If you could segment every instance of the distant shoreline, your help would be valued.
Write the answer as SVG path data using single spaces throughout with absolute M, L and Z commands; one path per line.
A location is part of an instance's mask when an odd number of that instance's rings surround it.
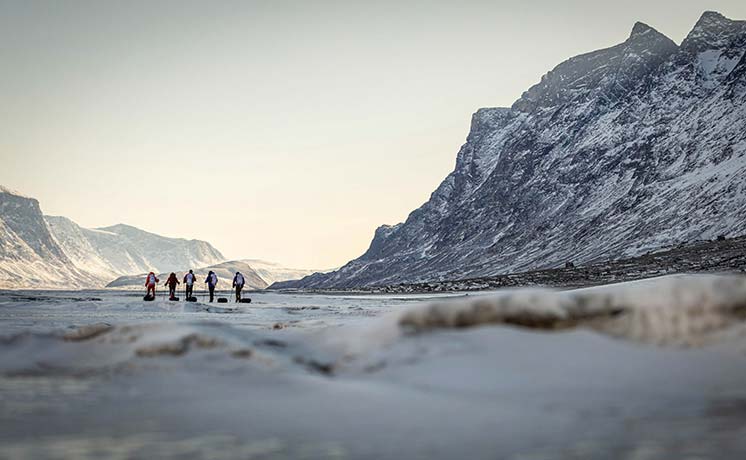
M 379 286 L 332 289 L 267 289 L 272 292 L 334 294 L 414 294 L 456 292 L 469 292 L 522 287 L 581 288 L 651 278 L 666 275 L 690 273 L 746 273 L 746 235 L 734 238 L 699 241 L 681 244 L 671 248 L 665 248 L 639 256 L 611 261 L 592 263 L 587 265 L 537 270 L 485 277 Z

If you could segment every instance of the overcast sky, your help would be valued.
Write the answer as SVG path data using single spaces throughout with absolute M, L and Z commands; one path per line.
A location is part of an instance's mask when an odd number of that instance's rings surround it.
M 230 258 L 263 258 L 302 268 L 336 267 L 365 252 L 377 225 L 398 223 L 423 202 L 453 168 L 457 151 L 467 135 L 471 114 L 482 106 L 508 106 L 545 73 L 568 57 L 625 41 L 635 21 L 642 20 L 680 43 L 704 10 L 716 10 L 732 18 L 746 19 L 745 0 L 702 1 L 410 1 L 70 1 L 0 1 L 0 184 L 40 200 L 44 213 L 66 216 L 89 228 L 123 222 L 164 235 L 208 240 Z

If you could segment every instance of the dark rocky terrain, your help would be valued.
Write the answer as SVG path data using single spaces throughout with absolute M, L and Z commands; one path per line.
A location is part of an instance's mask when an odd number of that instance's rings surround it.
M 635 257 L 581 266 L 576 266 L 571 262 L 566 263 L 567 267 L 530 271 L 497 276 L 448 281 L 440 281 L 382 286 L 371 286 L 350 291 L 385 293 L 412 293 L 487 290 L 510 287 L 542 286 L 560 288 L 573 288 L 636 280 L 672 274 L 687 273 L 715 273 L 746 272 L 746 236 L 741 236 L 736 238 L 693 242 Z

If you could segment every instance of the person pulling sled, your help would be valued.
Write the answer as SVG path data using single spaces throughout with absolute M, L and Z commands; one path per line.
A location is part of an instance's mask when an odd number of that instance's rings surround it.
M 236 273 L 233 279 L 233 286 L 235 289 L 235 295 L 236 299 L 235 302 L 237 303 L 241 302 L 241 292 L 245 284 L 245 280 L 243 276 L 240 272 L 236 272 Z
M 156 286 L 159 280 L 154 273 L 155 272 L 151 272 L 147 275 L 145 285 L 147 289 L 146 298 L 150 297 L 154 300 L 156 293 Z
M 209 292 L 209 302 L 212 303 L 214 299 L 214 294 L 215 288 L 218 282 L 218 277 L 213 271 L 209 271 L 206 280 L 205 278 L 205 283 L 207 283 Z
M 175 293 L 176 295 L 176 288 L 178 284 L 180 284 L 175 273 L 172 272 L 164 285 L 168 286 L 169 290 L 169 300 L 175 300 L 176 298 Z
M 193 270 L 189 270 L 189 272 L 184 276 L 183 281 L 185 285 L 185 291 L 186 289 L 185 296 L 188 301 L 193 295 L 193 287 L 196 280 Z

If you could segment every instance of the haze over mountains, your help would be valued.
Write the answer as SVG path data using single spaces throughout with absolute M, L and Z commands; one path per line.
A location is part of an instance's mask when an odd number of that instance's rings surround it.
M 585 263 L 636 255 L 670 244 L 746 233 L 746 57 L 746 21 L 734 21 L 714 12 L 705 12 L 680 46 L 646 24 L 636 23 L 628 39 L 619 45 L 574 57 L 558 65 L 509 108 L 484 108 L 474 114 L 468 139 L 457 155 L 456 166 L 422 207 L 412 212 L 403 224 L 379 226 L 367 252 L 331 274 L 315 274 L 298 281 L 275 283 L 276 288 L 315 288 L 348 287 L 468 278 L 558 266 L 567 261 Z
M 275 263 L 253 260 L 262 276 L 244 261 L 229 261 L 212 245 L 204 241 L 165 237 L 122 224 L 94 229 L 83 228 L 68 218 L 56 216 L 44 216 L 37 200 L 19 195 L 0 187 L 0 289 L 15 288 L 49 288 L 64 289 L 99 288 L 111 283 L 118 287 L 140 288 L 143 274 L 153 270 L 157 272 L 183 271 L 192 268 L 201 274 L 200 268 L 213 269 L 224 279 L 237 271 L 244 273 L 250 288 L 262 288 L 277 280 L 286 280 L 293 276 L 300 277 L 313 272 L 308 270 L 287 269 Z

